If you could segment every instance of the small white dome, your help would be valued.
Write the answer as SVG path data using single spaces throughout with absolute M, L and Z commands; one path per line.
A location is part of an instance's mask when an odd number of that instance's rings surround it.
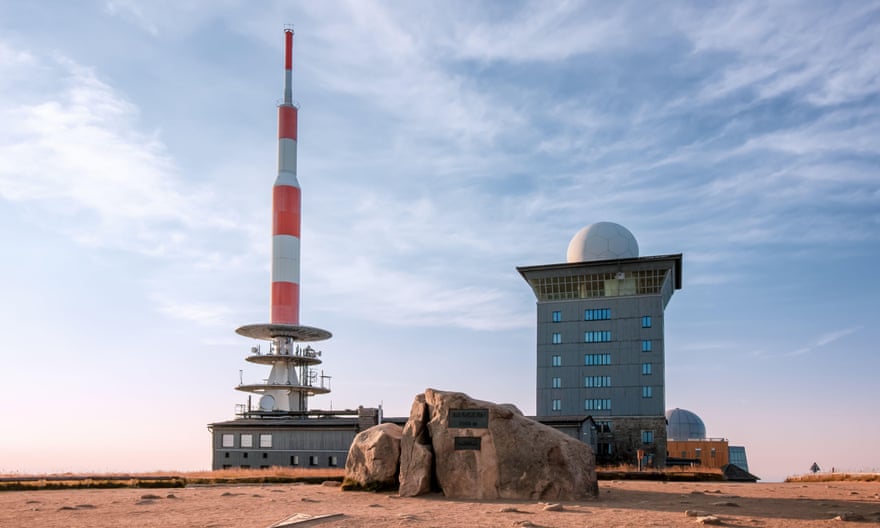
M 639 256 L 639 250 L 637 241 L 630 231 L 621 225 L 610 222 L 599 222 L 587 226 L 578 231 L 570 241 L 567 251 L 567 262 L 572 263 L 599 260 L 634 258 Z

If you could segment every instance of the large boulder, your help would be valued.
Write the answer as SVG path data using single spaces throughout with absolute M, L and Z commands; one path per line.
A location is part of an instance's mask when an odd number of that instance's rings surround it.
M 501 405 L 473 399 L 463 393 L 428 390 L 417 397 L 401 443 L 406 446 L 416 446 L 427 428 L 433 452 L 433 472 L 445 496 L 453 498 L 492 499 L 578 500 L 596 497 L 598 493 L 594 456 L 588 445 L 550 427 L 526 418 L 513 405 Z M 412 482 L 431 470 L 426 462 L 404 448 L 402 452 L 400 481 L 401 494 L 412 495 L 425 492 L 424 483 Z M 467 416 L 466 410 L 474 410 L 479 418 L 472 422 L 456 418 L 450 424 L 450 411 L 455 411 L 456 417 Z
M 400 480 L 399 495 L 406 497 L 416 496 L 430 492 L 432 488 L 434 469 L 434 456 L 430 438 L 428 432 L 427 423 L 430 417 L 425 400 L 424 394 L 418 394 L 413 402 L 409 418 L 403 429 L 403 435 L 401 441 Z
M 375 490 L 394 489 L 398 487 L 398 479 L 400 456 L 400 442 L 404 430 L 398 425 L 393 423 L 384 423 L 365 430 L 357 434 L 349 450 L 345 467 L 345 476 L 343 482 L 343 489 L 354 489 Z

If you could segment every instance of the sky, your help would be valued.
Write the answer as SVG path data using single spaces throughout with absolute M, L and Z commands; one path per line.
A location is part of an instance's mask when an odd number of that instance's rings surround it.
M 666 408 L 687 408 L 702 417 L 709 434 L 747 447 L 751 472 L 768 481 L 806 472 L 814 461 L 824 469 L 880 471 L 878 396 L 880 213 L 880 2 L 511 2 L 86 0 L 0 3 L 0 351 L 2 355 L 0 472 L 201 470 L 211 467 L 209 423 L 228 420 L 247 396 L 233 387 L 267 377 L 268 368 L 243 361 L 254 341 L 234 334 L 235 327 L 268 321 L 271 187 L 277 172 L 277 104 L 282 96 L 284 24 L 295 27 L 294 80 L 299 112 L 298 175 L 303 191 L 301 323 L 330 330 L 335 336 L 320 346 L 333 391 L 310 402 L 313 408 L 349 409 L 382 404 L 387 416 L 406 416 L 413 396 L 431 386 L 535 411 L 535 297 L 515 267 L 564 262 L 569 239 L 583 226 L 600 221 L 620 222 L 637 237 L 642 256 L 683 253 L 683 282 L 666 311 Z

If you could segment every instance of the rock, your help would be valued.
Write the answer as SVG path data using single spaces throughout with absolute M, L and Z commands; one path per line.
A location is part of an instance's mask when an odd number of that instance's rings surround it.
M 401 443 L 400 477 L 399 496 L 412 497 L 428 493 L 432 490 L 434 463 L 434 453 L 428 433 L 427 423 L 430 417 L 424 394 L 419 394 L 415 398 L 411 408 L 409 419 L 404 427 Z
M 697 523 L 711 525 L 719 525 L 723 524 L 720 518 L 712 515 L 708 515 L 710 516 L 698 517 L 696 520 Z
M 739 504 L 733 502 L 725 501 L 720 501 L 718 502 L 713 502 L 712 505 L 715 506 L 735 507 L 739 507 Z
M 562 505 L 557 503 L 551 503 L 553 504 L 548 504 L 543 507 L 542 510 L 545 511 L 551 511 L 555 512 L 562 511 L 564 509 Z
M 704 511 L 698 510 L 685 510 L 685 515 L 689 517 L 703 517 L 710 516 L 710 513 Z
M 580 500 L 597 497 L 598 490 L 593 453 L 588 445 L 550 427 L 526 418 L 515 407 L 476 400 L 462 393 L 427 390 L 417 397 L 404 433 L 401 460 L 401 495 L 411 496 L 412 490 L 423 490 L 429 473 L 428 460 L 415 445 L 425 445 L 422 423 L 426 423 L 434 460 L 436 480 L 445 496 L 452 498 L 494 499 Z M 450 410 L 463 410 L 484 408 L 488 414 L 488 427 L 450 428 L 449 419 Z M 467 437 L 469 449 L 456 448 L 456 438 Z M 412 482 L 417 476 L 421 482 Z
M 863 516 L 852 512 L 840 512 L 833 520 L 841 521 L 854 522 L 864 521 L 865 520 Z
M 374 491 L 397 488 L 400 457 L 400 442 L 403 429 L 398 425 L 390 422 L 374 426 L 359 433 L 354 439 L 348 453 L 345 468 L 345 475 L 342 485 L 343 490 L 360 489 Z
M 143 500 L 153 500 L 160 499 L 162 498 L 158 495 L 154 494 L 143 494 L 145 495 L 141 495 L 140 499 Z

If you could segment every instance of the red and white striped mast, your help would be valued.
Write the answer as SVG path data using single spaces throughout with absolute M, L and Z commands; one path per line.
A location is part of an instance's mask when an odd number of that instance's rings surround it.
M 293 104 L 292 93 L 292 71 L 293 29 L 285 29 L 285 56 L 284 99 L 279 106 L 278 127 L 279 138 L 278 173 L 273 189 L 273 234 L 271 304 L 270 322 L 274 324 L 299 325 L 300 242 L 301 214 L 301 191 L 296 175 L 297 153 L 297 126 L 298 108 Z
M 257 346 L 252 348 L 252 354 L 246 361 L 273 366 L 265 383 L 238 385 L 238 390 L 261 395 L 258 409 L 249 408 L 246 414 L 260 416 L 285 415 L 308 412 L 308 397 L 331 392 L 325 381 L 330 377 L 320 376 L 311 367 L 320 364 L 320 353 L 308 345 L 303 347 L 297 343 L 321 341 L 332 337 L 329 331 L 300 325 L 300 245 L 301 223 L 301 191 L 296 174 L 298 109 L 293 100 L 292 74 L 294 29 L 288 28 L 284 30 L 284 97 L 278 108 L 278 173 L 273 188 L 272 215 L 272 253 L 270 323 L 247 325 L 236 330 L 240 335 L 270 341 L 269 351 L 264 355 Z

